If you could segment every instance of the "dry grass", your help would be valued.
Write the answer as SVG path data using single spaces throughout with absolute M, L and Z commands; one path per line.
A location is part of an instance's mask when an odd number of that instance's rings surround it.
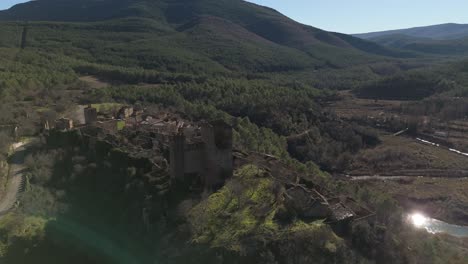
M 95 89 L 104 88 L 110 85 L 110 84 L 99 79 L 93 76 L 81 76 L 83 77 L 79 77 L 79 79 L 89 85 L 90 87 Z
M 389 194 L 399 201 L 401 205 L 409 211 L 420 211 L 434 218 L 442 220 L 450 223 L 468 226 L 468 179 L 428 178 L 415 178 L 412 182 L 385 181 L 370 181 L 364 184 L 370 185 L 375 189 Z
M 377 118 L 382 116 L 382 114 L 397 114 L 397 110 L 399 110 L 401 105 L 405 101 L 391 100 L 382 100 L 360 99 L 353 96 L 350 91 L 341 91 L 340 94 L 341 100 L 333 103 L 329 107 L 340 117 L 347 119 L 355 117 L 373 117 Z
M 413 170 L 412 175 L 414 175 L 414 170 L 421 170 L 420 176 L 425 176 L 425 174 L 432 176 L 450 176 L 451 171 L 460 170 L 464 171 L 468 169 L 468 158 L 450 151 L 446 149 L 424 144 L 417 141 L 411 138 L 403 137 L 397 137 L 390 135 L 381 136 L 382 142 L 377 148 L 363 150 L 355 156 L 350 173 L 358 175 L 376 175 L 374 174 L 405 176 L 404 171 Z M 439 170 L 444 170 L 443 175 L 433 175 Z

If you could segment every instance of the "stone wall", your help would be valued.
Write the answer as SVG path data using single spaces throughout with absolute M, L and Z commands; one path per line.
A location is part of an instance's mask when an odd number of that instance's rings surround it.
M 189 146 L 191 145 L 185 147 L 184 154 L 184 173 L 187 174 L 192 174 L 196 173 L 200 174 L 203 173 L 204 169 L 203 163 L 204 147 L 203 145 L 198 144 L 193 147 Z
M 65 170 L 72 170 L 75 162 L 73 157 L 85 157 L 81 165 L 87 168 L 82 174 L 78 174 L 74 179 L 83 190 L 93 192 L 92 197 L 112 197 L 113 200 L 106 200 L 111 206 L 118 204 L 121 209 L 115 212 L 115 217 L 118 221 L 126 221 L 137 230 L 145 232 L 156 226 L 157 222 L 164 218 L 169 205 L 172 200 L 178 198 L 172 190 L 172 184 L 167 163 L 164 158 L 156 156 L 152 157 L 143 156 L 137 152 L 132 152 L 111 143 L 116 139 L 109 135 L 104 138 L 98 137 L 104 135 L 99 132 L 99 128 L 92 127 L 81 130 L 58 132 L 51 131 L 47 137 L 48 148 L 58 148 L 65 151 L 64 165 L 71 166 Z
M 168 173 L 170 173 L 170 178 L 171 182 L 181 184 L 189 184 L 195 181 L 200 183 L 207 189 L 213 190 L 221 187 L 228 178 L 232 177 L 233 171 L 233 164 L 232 143 L 233 139 L 232 128 L 224 122 L 212 122 L 203 125 L 201 131 L 201 138 L 198 137 L 187 140 L 186 136 L 182 133 L 170 136 L 168 144 L 163 151 L 163 153 L 168 152 L 168 155 L 159 153 L 155 153 L 155 158 L 158 155 L 164 155 L 169 164 Z M 99 139 L 99 135 L 104 135 L 103 128 L 95 128 L 88 127 L 67 132 L 63 131 L 51 131 L 47 139 L 49 146 L 65 148 L 71 147 L 80 148 L 88 153 L 87 155 L 98 161 L 107 160 L 116 167 L 123 169 L 133 167 L 138 168 L 140 174 L 150 173 L 153 168 L 159 166 L 153 163 L 147 158 L 142 158 L 134 157 L 123 149 L 116 148 L 115 145 L 120 145 L 114 141 L 118 140 L 111 135 L 107 134 L 107 140 Z
M 123 149 L 117 148 L 107 140 L 101 139 L 89 134 L 83 133 L 79 130 L 74 130 L 70 131 L 50 131 L 46 141 L 50 148 L 79 148 L 90 156 L 98 161 L 104 159 L 111 162 L 116 167 L 122 168 L 135 167 L 143 169 L 145 173 L 150 172 L 153 166 L 151 161 L 147 158 L 131 156 L 131 153 L 127 152 Z
M 223 122 L 215 122 L 208 124 L 204 124 L 202 128 L 202 137 L 205 144 L 205 153 L 204 155 L 206 172 L 205 181 L 206 186 L 213 188 L 220 187 L 226 179 L 232 177 L 233 171 L 233 164 L 232 143 L 233 139 L 232 128 Z
M 97 109 L 90 106 L 88 106 L 88 107 L 84 109 L 84 112 L 85 124 L 92 124 L 96 122 L 97 120 Z
M 171 171 L 171 175 L 172 179 L 176 181 L 183 182 L 184 180 L 185 172 L 184 174 L 185 168 L 184 169 L 185 162 L 185 158 L 184 154 L 185 150 L 185 137 L 180 134 L 173 136 L 172 141 L 170 144 L 170 160 L 169 160 Z

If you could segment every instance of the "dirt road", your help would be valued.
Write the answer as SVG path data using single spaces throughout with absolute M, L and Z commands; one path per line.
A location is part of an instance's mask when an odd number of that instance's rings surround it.
M 6 213 L 16 204 L 18 194 L 24 183 L 24 174 L 25 168 L 24 163 L 26 148 L 29 143 L 18 143 L 13 145 L 13 153 L 10 157 L 9 164 L 10 162 L 10 168 L 7 186 L 5 195 L 1 198 L 0 203 L 0 216 Z

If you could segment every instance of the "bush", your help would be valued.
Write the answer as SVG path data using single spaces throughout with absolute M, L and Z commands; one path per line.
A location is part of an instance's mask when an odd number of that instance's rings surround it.
M 57 157 L 56 153 L 43 152 L 43 153 L 32 154 L 28 155 L 25 159 L 25 165 L 29 170 L 28 174 L 30 175 L 30 179 L 32 183 L 36 183 L 42 185 L 47 184 L 52 178 L 54 171 L 54 167 Z

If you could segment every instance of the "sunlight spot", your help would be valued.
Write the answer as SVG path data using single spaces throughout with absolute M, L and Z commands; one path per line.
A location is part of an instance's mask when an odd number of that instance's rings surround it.
M 424 226 L 428 221 L 428 218 L 425 216 L 419 213 L 415 213 L 410 216 L 411 221 L 414 226 L 419 228 Z

